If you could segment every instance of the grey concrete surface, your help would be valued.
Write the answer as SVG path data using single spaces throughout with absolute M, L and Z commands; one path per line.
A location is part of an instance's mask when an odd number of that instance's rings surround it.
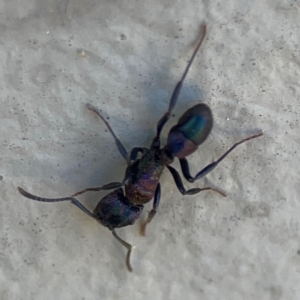
M 0 300 L 63 299 L 81 300 L 100 299 L 224 299 L 228 300 L 253 299 L 300 299 L 299 178 L 299 162 L 300 34 L 299 1 L 257 1 L 233 0 L 225 1 L 172 1 L 32 0 L 14 1 L 0 0 L 0 61 L 1 65 L 0 156 Z M 190 71 L 172 118 L 164 132 L 164 136 L 184 111 L 201 100 L 211 106 L 216 124 L 210 137 L 189 159 L 194 173 L 219 156 L 236 141 L 260 130 L 264 131 L 264 137 L 241 146 L 204 180 L 197 182 L 194 186 L 215 185 L 228 193 L 227 199 L 209 191 L 192 197 L 181 196 L 167 170 L 162 177 L 162 199 L 159 212 L 149 227 L 145 239 L 138 234 L 139 223 L 118 231 L 121 236 L 135 246 L 132 256 L 133 274 L 124 267 L 125 249 L 114 240 L 110 232 L 69 203 L 46 204 L 24 199 L 15 188 L 20 185 L 33 193 L 47 197 L 67 196 L 80 189 L 122 179 L 126 166 L 105 126 L 84 105 L 88 102 L 100 107 L 127 149 L 137 146 L 148 146 L 153 136 L 156 122 L 165 111 L 174 86 L 181 75 L 200 35 L 200 26 L 204 21 L 209 25 L 207 37 Z M 89 193 L 78 198 L 92 210 L 104 193 Z

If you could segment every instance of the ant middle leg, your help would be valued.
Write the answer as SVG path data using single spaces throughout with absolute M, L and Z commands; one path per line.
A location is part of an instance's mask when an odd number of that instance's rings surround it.
M 182 182 L 182 180 L 177 170 L 170 166 L 167 166 L 168 169 L 172 175 L 176 185 L 178 189 L 181 193 L 183 195 L 194 195 L 202 191 L 209 190 L 211 190 L 216 192 L 225 197 L 227 196 L 225 193 L 217 189 L 211 187 L 197 188 L 192 188 L 188 190 L 186 190 Z
M 101 113 L 97 108 L 90 104 L 86 104 L 87 109 L 91 110 L 99 116 L 105 124 L 112 135 L 114 139 L 118 149 L 121 154 L 128 164 L 130 164 L 130 160 L 127 151 L 121 142 L 117 137 L 116 135 L 109 124 Z
M 147 219 L 142 223 L 140 230 L 140 234 L 143 236 L 145 236 L 146 228 L 147 224 L 151 222 L 151 221 L 155 215 L 157 211 L 160 202 L 161 192 L 161 188 L 159 182 L 158 185 L 155 191 L 154 199 L 153 204 L 153 206 L 151 210 L 148 215 Z

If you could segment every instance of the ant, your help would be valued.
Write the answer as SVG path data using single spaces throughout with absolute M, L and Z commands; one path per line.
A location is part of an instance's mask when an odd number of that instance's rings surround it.
M 197 104 L 186 111 L 180 118 L 177 124 L 170 129 L 166 145 L 161 148 L 160 137 L 163 128 L 169 119 L 178 99 L 183 83 L 197 53 L 206 35 L 206 25 L 202 26 L 203 33 L 181 78 L 175 88 L 171 97 L 168 109 L 157 123 L 156 134 L 149 148 L 141 147 L 132 148 L 130 156 L 125 148 L 99 110 L 90 104 L 85 107 L 99 116 L 105 124 L 113 137 L 120 153 L 127 163 L 124 181 L 120 182 L 114 182 L 98 187 L 87 188 L 74 194 L 69 197 L 52 199 L 35 196 L 18 187 L 19 192 L 25 197 L 36 201 L 49 202 L 69 201 L 91 217 L 99 222 L 110 230 L 115 238 L 127 249 L 126 264 L 128 270 L 132 271 L 130 260 L 132 246 L 117 235 L 115 229 L 134 224 L 142 213 L 144 205 L 153 199 L 153 206 L 141 228 L 141 234 L 145 235 L 146 225 L 150 223 L 157 212 L 160 203 L 161 191 L 159 180 L 165 167 L 170 171 L 177 187 L 182 195 L 194 195 L 207 190 L 212 190 L 226 197 L 226 194 L 211 187 L 185 189 L 178 171 L 171 165 L 175 158 L 179 159 L 183 175 L 187 181 L 192 183 L 208 174 L 230 153 L 239 145 L 256 138 L 261 137 L 263 133 L 250 136 L 236 143 L 217 160 L 209 164 L 194 176 L 190 174 L 188 161 L 186 157 L 197 150 L 198 146 L 206 140 L 213 126 L 213 117 L 210 108 L 204 103 Z M 93 212 L 90 211 L 78 201 L 75 197 L 89 191 L 100 191 L 103 190 L 114 190 L 100 200 Z

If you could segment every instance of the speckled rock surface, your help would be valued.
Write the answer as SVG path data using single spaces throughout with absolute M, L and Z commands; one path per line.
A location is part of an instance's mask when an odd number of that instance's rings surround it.
M 10 1 L 0 0 L 0 7 L 0 75 L 1 79 L 0 116 L 0 300 L 105 299 L 200 299 L 207 300 L 300 299 L 300 250 L 299 227 L 300 203 L 299 122 L 300 90 L 299 79 L 300 9 L 298 1 L 168 1 L 36 0 Z M 235 142 L 262 129 L 264 137 L 240 146 L 214 171 L 193 186 L 215 185 L 228 193 L 227 199 L 211 192 L 185 197 L 179 193 L 169 173 L 165 172 L 161 180 L 162 198 L 159 212 L 149 227 L 146 238 L 138 235 L 139 224 L 119 230 L 119 235 L 135 246 L 132 256 L 133 274 L 124 267 L 125 249 L 115 241 L 110 232 L 69 203 L 46 204 L 24 199 L 15 188 L 20 185 L 33 193 L 47 197 L 67 196 L 83 188 L 121 180 L 126 166 L 104 124 L 85 108 L 85 103 L 92 103 L 101 109 L 126 147 L 148 146 L 154 133 L 156 122 L 165 111 L 174 86 L 181 75 L 200 35 L 200 26 L 205 21 L 208 25 L 207 37 L 190 71 L 172 118 L 164 130 L 164 137 L 183 111 L 202 100 L 213 109 L 215 123 L 212 135 L 189 159 L 193 174 L 218 157 Z M 92 210 L 104 193 L 89 193 L 78 198 Z

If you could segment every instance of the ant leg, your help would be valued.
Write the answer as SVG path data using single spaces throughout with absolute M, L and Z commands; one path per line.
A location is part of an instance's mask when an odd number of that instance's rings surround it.
M 36 201 L 47 202 L 54 202 L 69 201 L 80 209 L 88 215 L 93 218 L 99 221 L 99 218 L 82 205 L 78 200 L 72 197 L 58 198 L 44 198 L 31 194 L 20 187 L 18 187 L 18 191 L 25 197 Z
M 132 249 L 132 245 L 131 245 L 123 240 L 123 239 L 120 238 L 115 231 L 115 229 L 113 229 L 111 230 L 113 235 L 117 240 L 120 243 L 128 250 L 126 257 L 126 264 L 127 268 L 131 273 L 133 269 L 132 268 L 130 262 L 130 256 Z
M 71 201 L 72 205 L 73 204 L 88 215 L 89 216 L 93 218 L 98 221 L 100 221 L 100 219 L 95 215 L 88 210 L 85 206 L 80 203 L 77 199 L 73 198 Z
M 189 62 L 180 80 L 177 84 L 175 88 L 171 97 L 168 110 L 162 117 L 159 121 L 157 125 L 157 128 L 156 135 L 153 140 L 151 146 L 151 148 L 159 148 L 160 146 L 160 135 L 163 128 L 169 119 L 171 115 L 171 113 L 175 106 L 183 84 L 184 80 L 195 57 L 205 37 L 206 33 L 206 25 L 203 25 L 202 28 L 203 32 L 200 41 L 199 41 L 197 46 L 193 53 Z
M 119 151 L 128 164 L 130 163 L 130 161 L 128 155 L 128 154 L 125 148 L 121 142 L 117 137 L 107 121 L 106 120 L 102 115 L 100 111 L 97 108 L 90 104 L 86 104 L 87 109 L 91 110 L 92 111 L 98 115 L 102 120 L 105 124 L 114 138 Z
M 155 215 L 157 211 L 159 205 L 161 194 L 161 188 L 159 182 L 155 192 L 154 198 L 153 207 L 149 213 L 147 218 L 141 226 L 140 233 L 143 236 L 145 236 L 146 227 L 148 223 L 150 223 L 153 218 Z
M 123 186 L 125 184 L 123 183 L 118 182 L 115 182 L 111 183 L 104 185 L 100 187 L 87 188 L 76 193 L 70 196 L 70 197 L 74 197 L 82 194 L 88 191 L 94 191 L 109 190 L 119 188 Z
M 261 137 L 264 133 L 261 133 L 254 135 L 244 139 L 236 143 L 227 151 L 217 160 L 214 162 L 208 165 L 199 172 L 198 172 L 194 178 L 190 174 L 188 162 L 186 158 L 183 158 L 179 159 L 180 161 L 182 172 L 184 176 L 189 182 L 193 182 L 203 177 L 213 170 L 224 158 L 238 146 L 246 142 L 255 138 Z
M 145 152 L 145 148 L 140 147 L 136 147 L 131 150 L 130 158 L 130 162 L 132 163 L 137 160 L 138 154 L 139 152 L 143 154 Z
M 181 178 L 179 174 L 173 167 L 169 166 L 167 166 L 173 177 L 177 187 L 183 196 L 184 195 L 194 195 L 202 191 L 209 190 L 215 191 L 216 192 L 225 197 L 227 196 L 226 194 L 221 191 L 218 190 L 211 187 L 199 188 L 194 188 L 187 190 L 185 189 Z

